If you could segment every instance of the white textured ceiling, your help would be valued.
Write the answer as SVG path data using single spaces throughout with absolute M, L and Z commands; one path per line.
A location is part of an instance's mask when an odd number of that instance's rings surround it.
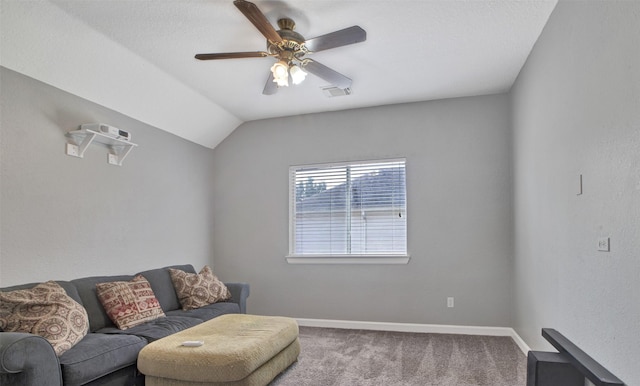
M 241 123 L 249 120 L 390 104 L 505 92 L 511 87 L 555 5 L 557 0 L 501 0 L 495 1 L 473 0 L 326 0 L 254 1 L 275 27 L 278 18 L 285 16 L 295 20 L 297 32 L 309 39 L 356 24 L 368 33 L 365 42 L 316 53 L 312 58 L 352 79 L 353 95 L 329 98 L 320 89 L 328 84 L 310 74 L 302 85 L 280 89 L 275 96 L 261 95 L 274 59 L 264 58 L 200 61 L 193 59 L 195 53 L 265 50 L 265 39 L 234 5 L 232 0 L 59 0 L 43 1 L 0 0 L 1 28 L 0 65 L 19 72 L 205 146 L 213 148 Z

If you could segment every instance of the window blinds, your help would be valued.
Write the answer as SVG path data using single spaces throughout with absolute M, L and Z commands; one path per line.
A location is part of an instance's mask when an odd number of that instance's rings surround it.
M 407 255 L 406 202 L 406 185 L 405 160 L 372 161 L 321 165 L 290 167 L 290 255 L 325 255 L 329 256 L 344 255 Z

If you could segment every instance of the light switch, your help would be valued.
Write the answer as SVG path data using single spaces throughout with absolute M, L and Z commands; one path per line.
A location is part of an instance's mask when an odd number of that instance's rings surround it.
M 576 189 L 576 194 L 578 195 L 582 195 L 583 191 L 583 177 L 581 173 L 578 177 L 578 179 Z

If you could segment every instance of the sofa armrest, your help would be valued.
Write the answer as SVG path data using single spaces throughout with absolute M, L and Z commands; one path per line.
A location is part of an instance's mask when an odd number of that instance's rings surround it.
M 7 385 L 62 386 L 62 375 L 59 360 L 51 344 L 44 338 L 33 334 L 12 332 L 0 332 L 0 384 Z
M 249 296 L 250 292 L 250 287 L 248 283 L 238 283 L 232 282 L 234 283 L 224 283 L 231 293 L 233 297 L 229 300 L 238 304 L 240 308 L 240 313 L 246 314 L 246 300 Z

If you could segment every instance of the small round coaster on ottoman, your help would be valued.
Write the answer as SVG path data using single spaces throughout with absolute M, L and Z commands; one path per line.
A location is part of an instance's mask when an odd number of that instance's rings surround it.
M 297 322 L 293 318 L 237 314 L 229 314 L 220 316 L 206 322 L 151 343 L 141 350 L 138 357 L 138 368 L 145 375 L 145 386 L 184 386 L 191 385 L 206 386 L 265 386 L 281 372 L 297 360 L 300 351 Z M 203 341 L 202 346 L 182 346 L 185 341 Z

